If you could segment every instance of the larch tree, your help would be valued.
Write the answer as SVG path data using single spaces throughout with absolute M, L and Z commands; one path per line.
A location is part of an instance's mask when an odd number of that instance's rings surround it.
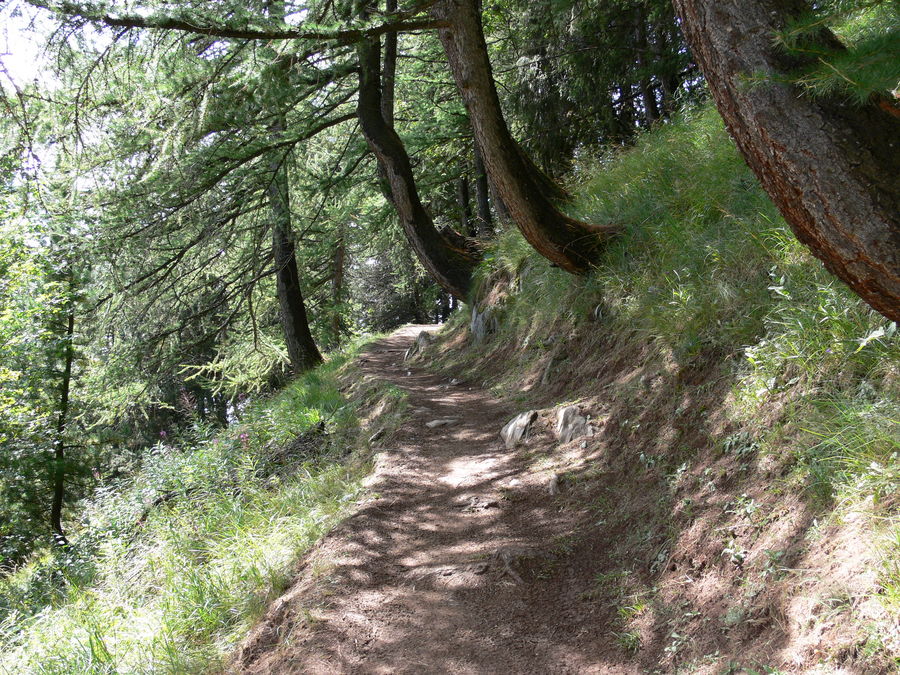
M 388 45 L 387 77 L 382 78 L 380 41 L 374 38 L 367 38 L 356 44 L 359 63 L 359 88 L 357 102 L 357 111 L 360 127 L 375 157 L 390 189 L 390 200 L 394 206 L 407 239 L 422 265 L 444 290 L 462 300 L 466 299 L 470 291 L 474 272 L 480 258 L 478 251 L 464 236 L 452 230 L 438 231 L 430 215 L 421 201 L 409 157 L 402 140 L 393 127 L 393 120 L 385 117 L 393 112 L 393 71 L 395 60 L 391 55 L 393 49 L 389 38 Z M 382 86 L 389 90 L 388 99 L 383 98 Z
M 430 10 L 433 18 L 440 23 L 439 33 L 453 76 L 471 120 L 475 138 L 492 185 L 522 234 L 539 253 L 558 266 L 572 273 L 585 274 L 591 270 L 603 245 L 619 228 L 613 225 L 598 226 L 582 222 L 564 215 L 555 202 L 565 197 L 565 193 L 537 168 L 512 137 L 503 115 L 493 76 L 476 0 L 438 0 Z
M 835 36 L 823 26 L 809 37 L 803 52 L 788 51 L 777 43 L 776 36 L 812 7 L 803 0 L 673 0 L 691 49 L 707 80 L 717 107 L 743 156 L 800 240 L 835 274 L 876 310 L 891 320 L 900 321 L 900 109 L 884 95 L 860 107 L 836 95 L 809 97 L 791 82 L 794 73 L 827 52 L 843 48 Z

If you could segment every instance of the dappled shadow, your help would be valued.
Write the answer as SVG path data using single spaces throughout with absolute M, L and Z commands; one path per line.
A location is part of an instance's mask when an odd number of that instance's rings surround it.
M 722 453 L 710 441 L 730 431 L 720 409 L 733 384 L 714 357 L 668 371 L 644 372 L 629 356 L 613 359 L 594 376 L 598 390 L 630 393 L 586 400 L 582 410 L 593 415 L 596 436 L 560 447 L 549 432 L 550 415 L 543 415 L 524 449 L 506 450 L 497 433 L 518 410 L 492 398 L 481 389 L 405 365 L 403 354 L 420 327 L 412 327 L 376 343 L 361 360 L 363 375 L 390 380 L 408 393 L 412 416 L 382 453 L 365 502 L 333 532 L 306 565 L 296 588 L 271 613 L 244 648 L 236 664 L 242 672 L 351 673 L 605 673 L 672 672 L 677 666 L 701 673 L 780 663 L 796 635 L 788 589 L 793 571 L 808 556 L 807 539 L 816 514 L 800 501 L 766 493 L 767 479 L 778 480 L 785 466 L 761 467 L 751 448 Z M 431 430 L 425 422 L 442 419 L 456 420 Z M 560 491 L 547 489 L 554 475 Z

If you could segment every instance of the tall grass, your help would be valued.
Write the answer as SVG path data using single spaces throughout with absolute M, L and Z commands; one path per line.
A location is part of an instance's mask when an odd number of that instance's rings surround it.
M 291 384 L 285 391 L 246 410 L 237 426 L 218 434 L 198 426 L 193 433 L 156 446 L 144 460 L 140 472 L 126 483 L 110 487 L 85 506 L 83 520 L 71 547 L 35 562 L 0 583 L 0 673 L 185 673 L 207 671 L 221 665 L 221 658 L 288 583 L 298 558 L 340 518 L 357 495 L 368 466 L 366 459 L 346 460 L 356 445 L 356 406 L 339 392 L 338 371 L 348 359 L 346 354 Z M 298 435 L 306 433 L 307 443 L 292 443 Z M 319 423 L 325 423 L 326 434 L 317 433 Z
M 713 106 L 705 104 L 646 134 L 633 148 L 581 160 L 573 179 L 576 200 L 571 213 L 589 222 L 622 224 L 625 234 L 612 241 L 589 278 L 574 278 L 552 267 L 529 248 L 515 229 L 502 233 L 490 254 L 482 278 L 508 277 L 510 291 L 500 303 L 502 341 L 523 346 L 547 336 L 574 331 L 601 331 L 655 346 L 659 357 L 684 367 L 703 354 L 731 364 L 734 392 L 730 414 L 767 452 L 782 454 L 812 502 L 824 512 L 839 513 L 843 504 L 869 504 L 882 536 L 896 540 L 900 529 L 900 342 L 895 325 L 869 308 L 801 246 L 738 153 Z M 895 559 L 886 561 L 886 583 L 896 612 L 897 568 Z

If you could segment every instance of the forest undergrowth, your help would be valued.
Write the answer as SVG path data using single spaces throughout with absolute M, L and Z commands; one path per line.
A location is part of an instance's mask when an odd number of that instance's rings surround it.
M 616 405 L 615 439 L 631 439 L 634 471 L 653 472 L 672 494 L 666 503 L 680 518 L 696 506 L 678 492 L 693 476 L 706 489 L 718 480 L 713 459 L 730 455 L 738 472 L 771 463 L 771 503 L 747 494 L 727 500 L 727 517 L 755 519 L 760 508 L 773 514 L 779 495 L 799 495 L 816 519 L 809 536 L 862 511 L 869 545 L 877 549 L 877 581 L 868 597 L 880 606 L 879 619 L 861 619 L 853 613 L 863 599 L 835 594 L 830 617 L 847 613 L 863 638 L 858 650 L 881 663 L 900 664 L 900 499 L 899 343 L 895 325 L 874 312 L 827 272 L 796 240 L 737 153 L 713 108 L 702 105 L 644 135 L 633 149 L 579 159 L 571 178 L 573 214 L 590 222 L 623 224 L 625 233 L 610 244 L 592 276 L 579 279 L 549 265 L 510 227 L 487 252 L 472 305 L 454 316 L 444 341 L 432 350 L 434 366 L 494 388 L 495 394 L 526 407 L 592 399 Z M 40 557 L 0 582 L 0 673 L 197 672 L 213 670 L 270 602 L 288 585 L 298 560 L 356 501 L 371 458 L 358 422 L 362 407 L 382 401 L 388 425 L 399 423 L 404 398 L 398 390 L 362 383 L 346 395 L 339 389 L 352 378 L 352 349 L 270 399 L 251 406 L 229 430 L 216 434 L 200 426 L 180 437 L 160 439 L 137 474 L 109 484 L 87 503 L 71 547 Z M 738 568 L 751 559 L 756 581 L 789 574 L 782 550 L 762 542 L 764 528 L 757 528 L 758 544 L 726 540 L 715 558 Z M 645 614 L 647 594 L 622 588 L 622 623 L 612 634 L 626 652 L 640 650 L 642 633 L 630 625 Z M 661 415 L 710 428 L 705 443 L 649 438 L 664 422 L 642 423 L 661 400 Z M 496 331 L 475 345 L 468 330 L 472 307 L 496 320 Z M 614 571 L 597 582 L 599 596 L 627 576 Z M 678 630 L 671 628 L 673 654 L 683 647 Z M 704 407 L 715 392 L 725 392 L 714 409 Z M 694 376 L 713 368 L 714 378 Z
M 644 136 L 634 149 L 581 159 L 572 179 L 574 215 L 590 222 L 623 224 L 626 233 L 611 244 L 591 277 L 576 278 L 546 264 L 512 227 L 501 236 L 483 263 L 474 314 L 455 316 L 453 332 L 431 353 L 436 367 L 493 388 L 497 396 L 546 412 L 547 426 L 557 405 L 577 403 L 601 430 L 584 452 L 598 452 L 583 466 L 567 467 L 562 455 L 537 453 L 536 466 L 583 484 L 587 500 L 638 499 L 620 486 L 632 481 L 658 493 L 660 513 L 631 513 L 623 506 L 610 522 L 631 522 L 634 533 L 659 525 L 669 543 L 661 550 L 695 579 L 708 564 L 720 570 L 729 607 L 704 606 L 686 591 L 672 591 L 670 602 L 694 606 L 682 621 L 632 631 L 664 584 L 683 584 L 683 571 L 668 580 L 658 560 L 643 591 L 618 589 L 623 619 L 613 635 L 630 652 L 661 631 L 676 636 L 650 659 L 684 654 L 703 631 L 689 623 L 695 614 L 712 621 L 721 610 L 721 630 L 736 639 L 735 623 L 747 627 L 746 648 L 764 653 L 757 636 L 767 622 L 782 621 L 785 634 L 805 634 L 837 624 L 846 628 L 815 657 L 829 673 L 847 660 L 879 671 L 900 667 L 900 378 L 900 347 L 895 324 L 876 314 L 822 267 L 795 238 L 740 157 L 712 106 L 699 106 Z M 789 626 L 798 588 L 808 590 L 809 626 Z M 638 546 L 598 584 L 634 577 Z M 478 340 L 468 330 L 474 315 L 495 331 Z M 792 517 L 803 521 L 790 538 L 778 533 Z M 703 660 L 702 650 L 677 668 L 688 673 Z M 697 531 L 716 555 L 698 552 Z M 604 483 L 609 464 L 617 468 L 613 484 Z M 869 585 L 850 588 L 857 573 Z M 845 566 L 841 575 L 818 566 Z M 627 609 L 639 595 L 640 612 Z
M 84 505 L 70 546 L 46 553 L 0 581 L 0 673 L 66 673 L 207 672 L 221 667 L 222 657 L 291 581 L 297 561 L 352 505 L 370 468 L 370 452 L 359 428 L 362 408 L 381 403 L 379 425 L 389 427 L 403 400 L 400 391 L 372 382 L 351 383 L 356 344 L 269 398 L 249 404 L 226 431 L 214 431 L 201 425 L 164 438 L 147 452 L 137 473 L 109 483 Z

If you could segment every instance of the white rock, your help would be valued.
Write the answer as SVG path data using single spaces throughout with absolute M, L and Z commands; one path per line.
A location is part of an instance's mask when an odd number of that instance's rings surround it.
M 500 434 L 504 441 L 506 447 L 510 449 L 514 447 L 526 437 L 532 423 L 537 418 L 537 411 L 531 410 L 518 415 L 505 425 L 501 431 Z
M 456 419 L 448 419 L 438 419 L 427 422 L 425 426 L 431 429 L 455 424 L 459 421 Z
M 566 406 L 558 410 L 557 415 L 556 434 L 560 442 L 567 443 L 577 438 L 594 435 L 594 431 L 587 418 L 580 415 L 577 406 L 573 405 L 571 406 Z

